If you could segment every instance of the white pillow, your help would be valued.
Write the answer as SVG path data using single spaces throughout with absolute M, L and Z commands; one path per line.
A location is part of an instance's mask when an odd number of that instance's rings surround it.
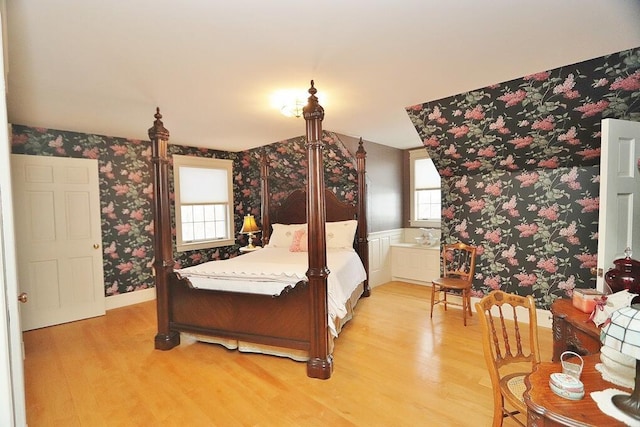
M 353 248 L 353 244 L 358 222 L 355 220 L 346 220 L 348 221 L 328 222 L 325 224 L 326 232 L 326 242 L 327 248 Z
M 302 229 L 306 230 L 308 224 L 281 224 L 277 223 L 272 225 L 272 233 L 269 240 L 269 244 L 267 246 L 271 247 L 284 248 L 290 248 L 291 244 L 292 244 L 294 235 L 296 231 Z

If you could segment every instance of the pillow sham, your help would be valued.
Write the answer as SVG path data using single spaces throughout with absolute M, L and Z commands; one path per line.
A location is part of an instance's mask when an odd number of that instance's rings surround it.
M 281 224 L 277 223 L 272 225 L 272 233 L 270 237 L 268 247 L 289 248 L 293 242 L 294 234 L 296 231 L 301 229 L 306 232 L 307 224 Z
M 307 224 L 279 224 L 277 223 L 272 225 L 272 232 L 269 242 L 267 246 L 271 247 L 288 248 L 293 252 L 303 252 L 308 251 L 307 236 Z M 327 248 L 347 248 L 345 249 L 353 248 L 353 243 L 358 224 L 356 220 L 348 220 L 344 221 L 328 222 L 325 224 L 326 238 L 326 244 Z M 299 231 L 298 237 L 295 233 Z M 300 246 L 304 244 L 304 249 Z
M 346 221 L 328 222 L 325 224 L 326 232 L 326 240 L 327 248 L 353 248 L 353 244 L 358 222 L 355 220 L 348 220 Z

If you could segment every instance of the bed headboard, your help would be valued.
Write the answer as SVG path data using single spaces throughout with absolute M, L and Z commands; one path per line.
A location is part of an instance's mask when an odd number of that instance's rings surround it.
M 325 222 L 333 222 L 354 219 L 358 221 L 357 233 L 354 242 L 354 248 L 363 262 L 368 277 L 369 276 L 368 231 L 366 211 L 367 207 L 366 198 L 367 194 L 366 187 L 366 152 L 361 138 L 355 155 L 357 168 L 358 182 L 358 191 L 357 204 L 340 201 L 335 193 L 326 187 L 323 192 L 325 208 Z M 276 223 L 287 224 L 301 224 L 307 222 L 306 212 L 307 200 L 307 191 L 300 189 L 294 190 L 277 206 L 272 206 L 271 194 L 269 184 L 269 159 L 264 151 L 261 157 L 261 197 L 262 241 L 263 245 L 268 244 L 272 230 L 271 225 Z M 364 296 L 369 296 L 370 292 L 368 279 L 365 284 Z
M 270 207 L 271 211 L 270 216 L 270 223 L 294 224 L 306 222 L 306 201 L 307 195 L 305 190 L 294 190 L 278 207 Z M 326 189 L 325 190 L 326 222 L 330 222 L 357 219 L 357 206 L 339 200 L 333 191 Z

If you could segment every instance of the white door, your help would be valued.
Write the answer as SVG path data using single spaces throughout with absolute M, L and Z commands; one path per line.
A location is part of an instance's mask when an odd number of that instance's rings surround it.
M 12 179 L 14 198 L 15 231 L 17 244 L 18 278 L 20 290 L 28 294 L 28 301 L 21 309 L 23 331 L 102 315 L 105 311 L 105 305 L 99 197 L 98 168 L 97 160 L 38 156 L 12 155 Z
M 598 263 L 597 289 L 602 290 L 604 286 L 604 273 L 613 267 L 614 260 L 625 256 L 625 248 L 631 248 L 633 259 L 640 259 L 640 122 L 635 122 L 612 119 L 604 119 L 602 123 L 600 179 L 600 197 L 597 265 Z

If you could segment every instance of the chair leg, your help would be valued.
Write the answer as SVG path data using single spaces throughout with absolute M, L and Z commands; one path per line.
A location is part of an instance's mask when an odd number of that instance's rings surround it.
M 462 303 L 463 319 L 463 323 L 465 327 L 467 324 L 467 308 L 468 304 L 466 290 L 463 290 L 462 293 Z
M 436 286 L 433 282 L 431 288 L 431 307 L 430 318 L 432 318 L 433 314 L 433 310 L 435 301 L 436 289 L 435 291 L 437 284 Z
M 504 403 L 504 399 L 500 395 L 500 399 L 495 401 L 494 403 L 493 420 L 492 427 L 502 427 L 505 416 L 503 407 Z

